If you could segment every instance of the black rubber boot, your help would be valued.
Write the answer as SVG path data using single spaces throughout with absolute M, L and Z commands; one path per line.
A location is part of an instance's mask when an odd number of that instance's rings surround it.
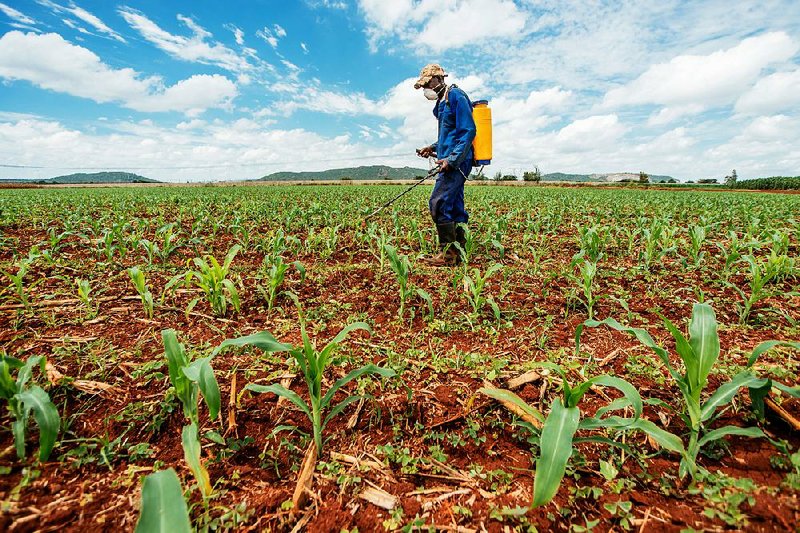
M 457 264 L 459 260 L 459 255 L 455 247 L 451 244 L 456 242 L 456 227 L 454 222 L 448 222 L 450 223 L 436 224 L 439 243 L 441 252 L 435 256 L 424 260 L 424 262 L 431 266 L 453 266 Z

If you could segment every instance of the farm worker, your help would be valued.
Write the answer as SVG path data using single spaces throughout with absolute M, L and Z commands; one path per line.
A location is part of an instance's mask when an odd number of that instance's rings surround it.
M 423 88 L 425 97 L 436 102 L 432 112 L 438 122 L 438 138 L 436 142 L 417 150 L 419 156 L 425 158 L 435 156 L 440 169 L 429 203 L 430 213 L 436 226 L 441 253 L 425 261 L 434 266 L 453 266 L 462 260 L 459 252 L 452 244 L 457 241 L 463 249 L 466 243 L 464 228 L 460 224 L 467 224 L 469 216 L 465 209 L 464 194 L 464 184 L 472 169 L 473 163 L 473 150 L 472 143 L 477 132 L 472 112 L 472 104 L 465 92 L 454 84 L 447 86 L 444 79 L 447 75 L 439 64 L 429 64 L 421 70 L 419 78 L 414 85 L 415 89 Z

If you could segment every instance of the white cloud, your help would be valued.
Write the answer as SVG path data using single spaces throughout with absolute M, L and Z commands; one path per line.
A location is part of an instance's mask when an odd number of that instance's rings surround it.
M 273 28 L 276 36 L 280 38 L 286 37 L 287 33 L 284 28 L 277 24 L 274 24 Z
M 625 132 L 627 128 L 620 123 L 617 115 L 613 114 L 592 116 L 584 119 L 576 120 L 563 128 L 555 135 L 555 140 L 561 149 L 568 152 L 577 151 L 585 151 L 613 145 Z
M 800 106 L 800 68 L 793 71 L 778 72 L 761 79 L 749 90 L 739 98 L 735 105 L 735 111 L 742 113 L 768 113 L 795 110 Z
M 256 31 L 256 36 L 260 38 L 269 44 L 273 48 L 277 48 L 279 40 L 279 37 L 274 34 L 273 31 L 266 27 Z
M 762 70 L 772 64 L 789 60 L 800 48 L 798 43 L 783 32 L 773 32 L 746 39 L 734 47 L 704 55 L 680 55 L 667 62 L 652 65 L 641 76 L 621 87 L 607 91 L 603 103 L 607 108 L 650 103 L 671 106 L 694 105 L 698 106 L 727 104 L 733 101 L 758 77 Z
M 305 42 L 301 42 L 300 45 L 301 48 L 304 54 L 308 54 L 309 53 L 309 49 Z
M 124 38 L 105 24 L 104 22 L 94 15 L 84 9 L 73 4 L 68 8 L 65 9 L 73 15 L 91 26 L 100 32 L 107 35 L 120 42 L 127 42 Z
M 37 23 L 35 20 L 16 9 L 3 3 L 0 3 L 0 9 L 6 16 L 20 24 L 29 25 L 36 25 Z
M 123 43 L 127 42 L 121 35 L 112 29 L 96 16 L 90 12 L 78 6 L 72 1 L 69 6 L 63 6 L 51 0 L 35 0 L 41 5 L 48 8 L 55 13 L 60 14 L 69 14 L 89 25 L 97 31 L 113 39 Z M 73 21 L 69 19 L 64 19 L 63 22 L 68 26 L 85 34 L 92 34 L 87 30 L 79 26 Z
M 103 63 L 99 57 L 88 49 L 67 42 L 60 35 L 51 33 L 42 35 L 12 31 L 0 37 L 0 77 L 10 80 L 26 80 L 42 88 L 90 99 L 100 103 L 119 102 L 126 107 L 141 111 L 179 111 L 195 114 L 211 107 L 225 107 L 236 94 L 236 86 L 224 76 L 193 76 L 166 88 L 158 76 L 145 77 L 130 68 L 114 69 Z
M 673 106 L 661 108 L 658 112 L 651 115 L 648 119 L 647 124 L 650 126 L 658 126 L 671 123 L 682 117 L 689 115 L 695 115 L 703 112 L 706 108 L 705 106 L 696 104 L 688 104 L 686 105 Z
M 216 66 L 235 73 L 246 72 L 254 68 L 247 59 L 219 42 L 206 42 L 211 34 L 191 19 L 182 15 L 176 17 L 194 33 L 190 37 L 172 34 L 164 30 L 154 22 L 140 12 L 128 7 L 122 7 L 119 12 L 129 25 L 138 32 L 148 41 L 168 54 L 181 60 Z
M 232 24 L 225 24 L 223 27 L 227 29 L 233 33 L 235 40 L 238 45 L 244 45 L 244 34 L 243 30 L 236 26 Z
M 377 50 L 378 42 L 388 37 L 396 37 L 419 52 L 426 51 L 440 52 L 451 49 L 461 48 L 469 44 L 474 46 L 494 39 L 519 37 L 529 16 L 511 0 L 422 0 L 415 2 L 408 0 L 359 0 L 359 7 L 368 24 L 367 31 L 372 49 Z

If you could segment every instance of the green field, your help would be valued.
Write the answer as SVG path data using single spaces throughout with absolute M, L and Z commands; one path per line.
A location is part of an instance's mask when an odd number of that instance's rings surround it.
M 470 220 L 465 263 L 453 269 L 426 268 L 419 257 L 437 252 L 426 200 L 431 188 L 420 187 L 366 224 L 364 216 L 404 189 L 398 185 L 35 189 L 0 190 L 0 404 L 0 530 L 94 530 L 143 528 L 163 504 L 176 532 L 190 523 L 199 530 L 290 530 L 302 520 L 308 531 L 520 530 L 626 530 L 719 528 L 789 530 L 800 521 L 800 437 L 790 424 L 800 416 L 800 292 L 800 195 L 712 191 L 529 187 L 466 187 Z M 295 491 L 306 454 L 310 454 L 306 491 Z M 224 346 L 222 341 L 259 334 Z

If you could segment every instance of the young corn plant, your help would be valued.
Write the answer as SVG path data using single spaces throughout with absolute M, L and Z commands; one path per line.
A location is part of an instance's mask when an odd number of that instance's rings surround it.
M 772 381 L 758 377 L 748 368 L 721 385 L 704 402 L 702 398 L 708 383 L 708 377 L 719 356 L 720 345 L 715 314 L 710 305 L 698 303 L 694 305 L 689 328 L 689 340 L 667 319 L 662 316 L 665 325 L 675 340 L 676 350 L 684 365 L 683 373 L 673 367 L 668 351 L 656 344 L 647 330 L 623 326 L 612 317 L 599 322 L 588 320 L 576 330 L 576 341 L 578 347 L 583 326 L 594 327 L 605 325 L 619 331 L 633 334 L 640 343 L 652 350 L 665 366 L 681 393 L 683 404 L 679 414 L 688 429 L 688 442 L 673 434 L 649 424 L 645 425 L 637 424 L 636 428 L 650 435 L 665 448 L 681 454 L 682 458 L 679 469 L 680 477 L 688 475 L 693 478 L 698 474 L 697 456 L 704 447 L 728 435 L 760 437 L 765 435 L 759 427 L 741 427 L 730 425 L 715 429 L 709 427 L 719 416 L 719 410 L 731 402 L 739 389 L 746 387 L 750 389 L 751 397 L 762 400 L 772 386 Z M 800 343 L 787 343 L 776 341 L 767 341 L 757 346 L 750 356 L 748 366 L 752 366 L 761 354 L 779 345 L 800 347 Z M 657 401 L 652 403 L 671 409 L 667 403 Z
M 770 297 L 773 292 L 768 284 L 778 276 L 781 271 L 777 263 L 768 259 L 764 261 L 759 261 L 751 255 L 746 255 L 741 259 L 749 266 L 749 294 L 734 284 L 729 282 L 728 285 L 739 293 L 742 298 L 742 303 L 739 307 L 740 321 L 741 324 L 746 324 L 755 305 L 760 301 Z
M 28 269 L 31 261 L 27 258 L 20 261 L 16 274 L 3 270 L 3 274 L 8 278 L 11 283 L 9 287 L 18 301 L 22 304 L 24 308 L 29 312 L 32 308 L 28 296 L 28 291 L 31 287 L 26 285 L 24 279 L 28 272 Z
M 77 287 L 79 300 L 80 300 L 85 308 L 87 319 L 91 320 L 97 316 L 98 311 L 98 307 L 91 297 L 91 288 L 88 280 L 82 279 L 76 279 L 75 282 Z
M 201 460 L 199 435 L 198 437 L 199 419 L 198 401 L 200 392 L 208 408 L 211 420 L 216 420 L 220 411 L 221 401 L 219 387 L 210 364 L 212 356 L 198 359 L 192 361 L 183 344 L 179 343 L 175 331 L 171 329 L 161 331 L 168 367 L 170 381 L 183 408 L 184 416 L 191 422 L 182 429 L 182 442 L 185 459 L 197 482 L 204 499 L 208 498 L 212 492 L 209 474 Z
M 46 359 L 41 356 L 31 356 L 25 362 L 0 353 L 0 397 L 4 400 L 13 419 L 11 425 L 17 457 L 21 460 L 26 458 L 25 442 L 29 419 L 32 412 L 39 429 L 39 461 L 47 461 L 54 447 L 59 430 L 61 421 L 57 409 L 46 392 L 40 387 L 31 383 L 34 368 L 38 366 L 41 373 L 45 371 Z M 17 371 L 16 379 L 11 376 L 13 370 Z
M 297 297 L 291 294 L 297 307 L 303 346 L 294 346 L 279 342 L 267 331 L 224 341 L 215 349 L 214 354 L 229 347 L 253 346 L 270 353 L 281 352 L 288 352 L 296 362 L 305 381 L 310 400 L 308 404 L 295 392 L 284 387 L 278 383 L 267 386 L 249 383 L 245 388 L 255 393 L 273 393 L 288 400 L 298 407 L 311 421 L 317 455 L 321 454 L 323 443 L 323 433 L 327 424 L 350 404 L 361 399 L 361 395 L 351 395 L 332 406 L 333 398 L 341 388 L 362 375 L 375 374 L 388 378 L 395 376 L 394 370 L 372 364 L 366 365 L 352 371 L 337 381 L 323 393 L 322 381 L 326 368 L 331 364 L 334 351 L 351 332 L 358 330 L 371 331 L 366 323 L 358 322 L 348 325 L 320 350 L 306 332 L 306 323 Z
M 546 418 L 536 409 L 510 391 L 493 388 L 480 388 L 479 392 L 503 402 L 513 404 L 539 422 L 541 429 L 536 429 L 531 423 L 525 426 L 538 434 L 539 454 L 536 461 L 534 484 L 534 493 L 532 505 L 536 507 L 549 503 L 558 491 L 564 476 L 567 464 L 573 452 L 573 442 L 597 442 L 608 444 L 615 443 L 602 437 L 591 437 L 575 438 L 576 431 L 601 429 L 622 430 L 638 429 L 649 422 L 640 418 L 643 403 L 637 390 L 628 382 L 620 378 L 608 375 L 594 376 L 574 386 L 569 385 L 566 373 L 559 365 L 541 362 L 540 366 L 556 371 L 562 378 L 562 394 L 553 400 L 550 410 Z M 620 391 L 624 396 L 597 410 L 595 417 L 583 417 L 578 403 L 593 386 L 611 387 Z M 633 418 L 604 415 L 625 408 L 633 408 Z
M 463 284 L 466 297 L 472 309 L 474 315 L 478 315 L 487 304 L 492 308 L 496 320 L 500 320 L 500 310 L 498 305 L 491 296 L 486 296 L 484 292 L 485 286 L 492 275 L 499 271 L 503 271 L 503 265 L 499 264 L 494 264 L 488 268 L 483 275 L 478 268 L 472 268 L 470 273 L 465 273 L 463 277 Z
M 594 287 L 594 281 L 597 274 L 597 263 L 587 260 L 580 262 L 573 260 L 573 264 L 577 263 L 578 270 L 578 274 L 570 273 L 570 277 L 577 284 L 577 289 L 583 293 L 583 298 L 575 293 L 575 298 L 585 306 L 590 320 L 594 317 L 594 306 L 602 297 L 595 294 Z
M 593 226 L 579 226 L 578 230 L 579 236 L 579 243 L 583 254 L 587 259 L 593 263 L 597 263 L 603 256 L 609 237 L 609 229 L 605 226 L 591 225 Z
M 265 257 L 262 267 L 259 273 L 258 277 L 266 281 L 266 287 L 259 285 L 257 289 L 260 295 L 267 303 L 267 309 L 268 313 L 272 311 L 281 288 L 283 285 L 287 271 L 291 265 L 284 262 L 283 256 L 277 255 Z M 291 264 L 297 269 L 301 277 L 301 282 L 305 280 L 305 268 L 298 260 Z
M 128 269 L 127 271 L 132 282 L 139 296 L 140 296 L 143 308 L 148 319 L 152 319 L 154 314 L 154 305 L 153 296 L 146 284 L 144 273 L 136 266 L 135 266 Z
M 704 254 L 702 247 L 706 240 L 707 231 L 705 226 L 699 225 L 694 225 L 689 227 L 688 232 L 690 240 L 688 251 L 688 258 L 692 263 L 693 267 L 697 268 L 701 262 Z
M 468 225 L 460 222 L 458 225 L 463 230 L 465 243 L 463 247 L 460 243 L 454 243 L 453 246 L 462 253 L 463 263 L 468 264 L 470 259 L 474 256 L 477 245 L 474 234 L 471 231 Z
M 184 279 L 186 284 L 193 283 L 204 292 L 215 316 L 222 317 L 226 315 L 229 302 L 236 313 L 240 309 L 240 300 L 238 292 L 233 282 L 227 278 L 233 259 L 242 248 L 238 245 L 234 245 L 227 254 L 222 265 L 211 255 L 207 255 L 203 258 L 194 258 L 193 261 L 197 269 L 186 273 Z M 199 301 L 199 297 L 190 302 L 187 308 L 187 313 L 191 311 Z
M 409 298 L 415 294 L 427 303 L 429 312 L 429 317 L 433 317 L 433 303 L 430 294 L 420 288 L 415 287 L 409 283 L 409 277 L 411 270 L 411 263 L 406 255 L 399 255 L 393 246 L 387 244 L 385 247 L 385 254 L 388 259 L 391 268 L 397 277 L 398 283 L 400 304 L 398 312 L 398 316 L 402 319 L 404 315 L 405 306 Z

